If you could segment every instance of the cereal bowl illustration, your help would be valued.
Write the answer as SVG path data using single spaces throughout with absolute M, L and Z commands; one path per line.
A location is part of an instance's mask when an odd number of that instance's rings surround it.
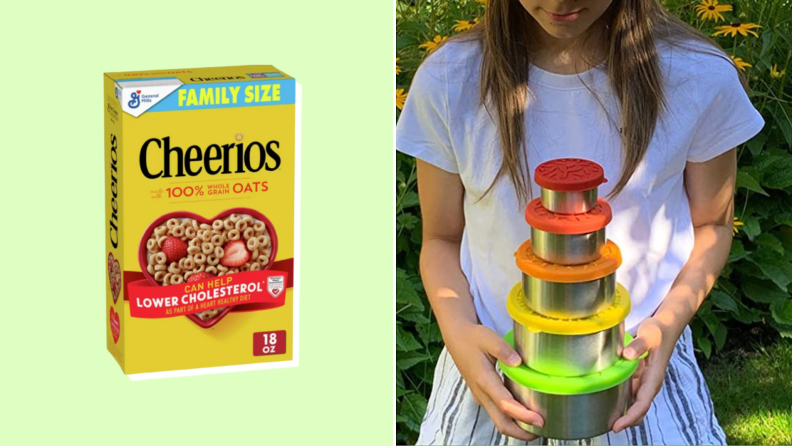
M 154 220 L 144 232 L 139 246 L 138 259 L 143 274 L 153 286 L 169 286 L 242 272 L 270 269 L 277 255 L 277 236 L 271 221 L 260 212 L 249 208 L 233 208 L 224 211 L 209 219 L 191 212 L 179 211 L 166 214 Z M 233 306 L 227 306 L 185 315 L 202 328 L 210 328 L 226 316 Z
M 112 253 L 109 253 L 108 258 L 108 277 L 113 298 L 114 304 L 117 302 L 120 293 L 121 285 L 121 280 L 120 265 L 117 259 L 115 259 Z

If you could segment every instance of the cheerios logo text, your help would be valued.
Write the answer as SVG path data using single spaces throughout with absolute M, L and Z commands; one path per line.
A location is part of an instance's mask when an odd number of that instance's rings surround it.
M 111 216 L 109 222 L 109 239 L 114 248 L 118 248 L 119 236 L 118 214 L 119 206 L 118 168 L 118 164 L 119 160 L 117 148 L 117 138 L 114 134 L 110 134 L 110 141 L 111 144 L 110 149 L 109 165 L 110 171 L 110 189 L 111 195 L 110 206 L 112 210 Z
M 251 172 L 257 172 L 263 169 L 267 171 L 275 171 L 281 166 L 281 158 L 277 151 L 280 147 L 279 141 L 272 140 L 264 144 L 257 141 L 246 143 L 210 144 L 204 149 L 197 145 L 189 145 L 186 150 L 172 143 L 170 136 L 160 138 L 150 138 L 141 146 L 139 161 L 141 171 L 145 177 L 150 179 L 191 176 L 199 175 L 203 170 L 210 175 Z
M 227 81 L 246 80 L 245 76 L 222 76 L 220 77 L 194 77 L 190 78 L 190 81 L 197 82 L 212 82 Z

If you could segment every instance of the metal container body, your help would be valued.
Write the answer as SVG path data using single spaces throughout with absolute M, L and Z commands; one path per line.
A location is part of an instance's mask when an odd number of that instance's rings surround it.
M 606 242 L 605 228 L 592 232 L 580 234 L 559 234 L 544 231 L 531 227 L 531 240 L 533 252 L 541 259 L 551 263 L 567 265 L 578 265 L 587 263 L 597 260 L 600 256 L 600 250 Z
M 557 191 L 545 188 L 541 188 L 541 199 L 543 207 L 554 213 L 569 214 L 575 214 L 588 212 L 596 206 L 598 202 L 598 189 L 594 188 L 582 191 L 569 192 Z
M 539 372 L 554 376 L 562 377 L 587 375 L 598 372 L 607 368 L 614 364 L 620 356 L 623 348 L 624 332 L 624 322 L 605 330 L 585 335 L 570 335 L 552 334 L 532 331 L 515 321 L 514 326 L 514 337 L 516 350 L 521 356 L 525 365 Z
M 548 438 L 566 440 L 575 440 L 592 438 L 610 431 L 615 421 L 624 414 L 632 401 L 630 378 L 615 387 L 594 393 L 577 395 L 556 395 L 540 392 L 521 385 L 505 376 L 505 385 L 511 392 L 515 399 L 531 410 L 540 414 L 544 420 L 544 426 L 540 428 L 517 421 L 518 425 L 523 429 L 534 434 Z
M 541 280 L 526 274 L 522 275 L 523 292 L 529 308 L 538 313 L 548 317 L 562 319 L 576 319 L 592 316 L 609 307 L 613 302 L 616 286 L 615 272 L 599 279 L 583 282 L 566 283 Z

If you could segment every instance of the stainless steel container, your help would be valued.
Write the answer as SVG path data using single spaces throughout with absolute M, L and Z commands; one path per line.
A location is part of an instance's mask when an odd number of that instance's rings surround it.
M 632 401 L 631 383 L 630 379 L 608 389 L 592 393 L 573 395 L 559 395 L 546 393 L 531 389 L 513 381 L 507 376 L 504 383 L 516 400 L 542 416 L 544 420 L 544 426 L 540 428 L 517 421 L 518 425 L 523 429 L 536 435 L 554 439 L 574 440 L 592 438 L 610 431 L 615 421 L 625 413 Z
M 541 188 L 541 197 L 542 205 L 551 212 L 563 214 L 575 214 L 588 212 L 597 205 L 598 195 L 598 188 L 595 188 L 579 191 L 566 192 L 562 191 L 557 191 L 545 188 Z
M 593 232 L 578 234 L 562 234 L 549 232 L 532 227 L 531 236 L 533 251 L 538 257 L 547 262 L 566 265 L 577 265 L 592 262 L 600 257 L 600 250 L 606 241 L 605 227 Z
M 598 279 L 589 281 L 565 283 L 542 280 L 526 274 L 522 274 L 522 284 L 525 301 L 531 310 L 548 317 L 562 319 L 577 319 L 592 316 L 607 308 L 613 303 L 616 286 L 615 272 Z
M 624 322 L 610 328 L 590 334 L 577 335 L 559 334 L 532 331 L 516 321 L 514 321 L 514 335 L 515 349 L 521 356 L 525 365 L 530 368 L 539 372 L 558 377 L 581 376 L 599 372 L 613 365 L 621 355 L 624 339 Z

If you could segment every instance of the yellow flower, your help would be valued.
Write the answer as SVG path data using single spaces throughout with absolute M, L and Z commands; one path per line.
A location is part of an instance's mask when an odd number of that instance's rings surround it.
M 400 110 L 402 110 L 407 97 L 407 94 L 405 93 L 403 88 L 400 88 L 396 90 L 396 107 Z
M 464 31 L 470 29 L 478 23 L 479 18 L 475 18 L 471 20 L 456 20 L 456 24 L 453 28 L 453 31 L 458 32 Z
M 738 227 L 744 225 L 744 223 L 739 220 L 738 217 L 735 216 L 733 219 L 733 231 L 735 235 L 738 233 Z
M 448 38 L 447 36 L 436 35 L 433 40 L 425 42 L 418 47 L 422 48 L 429 52 L 430 52 L 437 48 L 437 46 Z
M 771 78 L 775 79 L 779 79 L 785 75 L 785 70 L 778 71 L 777 64 L 774 64 L 771 69 L 770 74 Z
M 713 36 L 724 35 L 728 35 L 734 37 L 739 33 L 744 36 L 751 34 L 756 37 L 759 35 L 752 29 L 761 28 L 761 26 L 757 24 L 753 23 L 747 23 L 743 24 L 739 22 L 736 22 L 729 25 L 715 27 L 716 30 L 713 34 Z
M 704 0 L 695 7 L 696 12 L 700 19 L 704 21 L 710 20 L 717 22 L 726 20 L 720 12 L 725 12 L 732 11 L 732 5 L 720 5 L 718 0 Z
M 398 57 L 396 57 L 395 60 L 395 71 L 396 75 L 400 74 L 401 72 L 401 70 L 398 64 L 400 58 Z
M 744 68 L 748 67 L 752 67 L 752 65 L 751 64 L 744 61 L 739 57 L 735 57 L 734 55 L 730 55 L 731 58 L 734 63 L 740 71 L 744 71 Z

